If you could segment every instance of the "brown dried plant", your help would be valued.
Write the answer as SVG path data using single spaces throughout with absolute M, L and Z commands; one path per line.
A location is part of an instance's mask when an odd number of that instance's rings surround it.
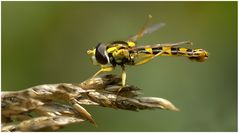
M 148 109 L 161 109 L 173 111 L 180 111 L 172 103 L 167 100 L 162 98 L 152 97 L 140 97 L 140 89 L 132 85 L 128 85 L 119 92 L 117 91 L 121 86 L 121 79 L 113 75 L 101 75 L 101 76 L 89 79 L 79 84 L 64 83 L 54 84 L 47 84 L 36 86 L 26 89 L 20 91 L 10 92 L 1 92 L 1 112 L 2 110 L 1 116 L 2 122 L 1 127 L 1 131 L 53 131 L 73 123 L 80 123 L 87 120 L 96 126 L 96 122 L 91 115 L 82 105 L 92 105 L 105 107 L 119 109 L 135 111 L 143 110 Z

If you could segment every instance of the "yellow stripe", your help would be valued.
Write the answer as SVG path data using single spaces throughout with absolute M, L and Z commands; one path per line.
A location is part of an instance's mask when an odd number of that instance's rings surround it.
M 172 55 L 171 51 L 171 47 L 162 47 L 163 51 L 169 53 L 166 55 L 171 56 Z
M 153 52 L 152 48 L 145 48 L 145 50 L 151 54 L 153 53 Z
M 187 48 L 181 48 L 178 50 L 182 53 L 187 54 Z
M 128 46 L 133 47 L 136 45 L 134 42 L 130 41 L 126 42 L 128 43 Z
M 118 49 L 116 47 L 112 47 L 107 49 L 107 53 L 110 53 Z

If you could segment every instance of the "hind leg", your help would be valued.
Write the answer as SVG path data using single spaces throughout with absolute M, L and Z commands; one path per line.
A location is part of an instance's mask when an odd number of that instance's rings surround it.
M 139 65 L 144 64 L 148 62 L 156 57 L 161 55 L 164 51 L 162 51 L 156 54 L 157 55 L 152 55 L 146 58 L 145 59 L 138 62 L 133 65 Z

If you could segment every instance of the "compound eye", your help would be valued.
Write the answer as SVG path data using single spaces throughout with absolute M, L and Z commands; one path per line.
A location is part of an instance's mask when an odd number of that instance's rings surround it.
M 108 63 L 109 62 L 109 58 L 107 52 L 106 51 L 106 47 L 103 43 L 99 43 L 96 47 L 95 57 L 96 57 L 97 62 L 103 65 Z

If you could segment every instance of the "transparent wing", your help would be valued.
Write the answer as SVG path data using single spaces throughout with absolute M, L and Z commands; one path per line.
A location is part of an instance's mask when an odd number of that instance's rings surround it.
M 134 47 L 129 50 L 135 50 L 145 48 L 152 48 L 167 47 L 174 47 L 184 45 L 192 45 L 194 44 L 190 41 L 181 41 L 183 42 L 171 43 L 166 43 L 158 44 L 146 45 Z
M 148 17 L 146 21 L 140 31 L 135 35 L 129 38 L 128 40 L 131 41 L 135 42 L 136 40 L 142 37 L 146 34 L 152 33 L 153 32 L 157 30 L 165 25 L 164 23 L 155 24 L 151 26 L 148 27 L 149 22 L 152 17 L 151 15 L 148 15 Z
M 145 35 L 145 34 L 149 34 L 155 31 L 164 26 L 165 26 L 165 23 L 158 23 L 160 24 L 155 24 L 145 29 L 142 34 Z
M 157 44 L 151 45 L 152 48 L 157 47 L 174 47 L 184 45 L 192 45 L 194 44 L 190 41 L 184 41 L 180 42 L 174 43 L 169 43 Z
M 159 29 L 164 26 L 165 26 L 165 23 L 158 23 L 160 24 L 155 24 L 149 27 L 145 28 L 139 32 L 135 35 L 129 38 L 128 40 L 130 41 L 134 41 L 134 42 L 145 35 L 145 34 L 149 34 Z

